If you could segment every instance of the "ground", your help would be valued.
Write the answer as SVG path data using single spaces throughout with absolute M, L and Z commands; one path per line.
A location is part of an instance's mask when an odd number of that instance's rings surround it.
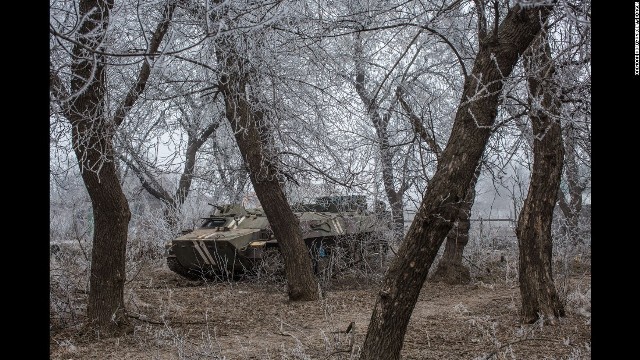
M 74 330 L 51 325 L 50 359 L 351 359 L 355 359 L 363 342 L 377 293 L 380 276 L 349 274 L 323 281 L 323 298 L 318 301 L 294 303 L 287 301 L 285 284 L 255 280 L 228 282 L 203 282 L 186 280 L 173 273 L 159 262 L 141 270 L 127 285 L 125 297 L 135 330 L 132 334 L 118 338 L 98 339 L 81 336 Z M 469 285 L 450 285 L 426 282 L 415 308 L 405 338 L 402 353 L 403 359 L 591 359 L 590 268 L 574 271 L 561 288 L 567 305 L 567 316 L 553 326 L 544 321 L 529 325 L 519 323 L 520 296 L 517 281 L 505 281 L 504 273 L 486 268 L 487 276 L 475 277 Z

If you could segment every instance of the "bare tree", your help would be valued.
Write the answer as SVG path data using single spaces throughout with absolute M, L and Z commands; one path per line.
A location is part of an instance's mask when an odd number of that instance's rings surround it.
M 285 195 L 282 185 L 286 178 L 279 167 L 278 152 L 274 142 L 273 131 L 268 121 L 269 111 L 265 106 L 265 100 L 260 93 L 260 82 L 256 75 L 257 71 L 246 57 L 248 49 L 242 49 L 245 43 L 252 42 L 254 46 L 260 47 L 260 39 L 256 31 L 247 35 L 239 33 L 219 36 L 216 40 L 217 49 L 216 58 L 220 66 L 220 75 L 218 86 L 224 98 L 226 116 L 234 132 L 237 143 L 249 170 L 249 175 L 257 196 L 263 207 L 271 228 L 279 243 L 279 247 L 284 259 L 289 299 L 293 301 L 315 300 L 319 299 L 319 288 L 313 272 L 312 264 L 308 249 L 303 240 L 298 218 L 293 213 Z M 232 22 L 232 15 L 223 20 Z
M 522 54 L 541 30 L 541 25 L 550 14 L 550 6 L 523 8 L 517 5 L 510 8 L 500 24 L 496 16 L 494 29 L 487 31 L 485 26 L 480 28 L 480 44 L 473 68 L 465 80 L 464 89 L 449 141 L 443 152 L 435 174 L 430 182 L 421 205 L 400 249 L 397 257 L 391 264 L 377 298 L 362 351 L 361 359 L 399 359 L 406 328 L 421 289 L 440 246 L 456 220 L 460 217 L 460 209 L 490 135 L 504 79 L 510 74 Z
M 371 51 L 379 54 L 382 48 L 389 47 L 393 50 L 383 62 L 376 63 L 364 56 L 362 32 L 357 33 L 354 46 L 355 74 L 354 86 L 376 131 L 380 156 L 383 187 L 388 200 L 391 205 L 396 243 L 400 242 L 404 234 L 404 195 L 412 186 L 418 188 L 417 168 L 422 165 L 422 181 L 428 183 L 432 170 L 426 164 L 436 164 L 442 152 L 438 137 L 444 138 L 449 128 L 445 119 L 434 120 L 433 107 L 446 108 L 446 100 L 440 100 L 437 93 L 443 82 L 449 83 L 454 89 L 461 87 L 451 74 L 443 75 L 429 63 L 436 61 L 440 67 L 454 67 L 460 63 L 459 72 L 464 75 L 465 71 L 462 54 L 444 34 L 450 33 L 453 39 L 456 32 L 449 28 L 439 29 L 426 25 L 411 27 L 404 48 L 392 47 L 400 37 L 397 32 L 388 38 L 378 32 L 371 38 L 380 39 Z M 453 283 L 467 283 L 470 279 L 470 270 L 462 264 L 464 247 L 468 241 L 469 217 L 475 194 L 475 181 L 470 187 L 473 191 L 469 193 L 465 211 L 461 211 L 462 217 L 450 232 L 444 256 L 434 276 L 434 280 L 443 280 Z M 439 19 L 460 16 L 455 10 L 457 3 L 448 4 L 433 3 L 433 14 L 428 21 L 435 24 Z M 393 117 L 408 120 L 409 128 L 388 128 Z M 413 135 L 413 139 L 393 140 L 390 135 L 394 133 Z M 385 70 L 375 81 L 366 68 Z M 402 145 L 417 141 L 418 145 L 409 148 L 415 150 L 401 153 Z M 422 9 L 415 14 L 418 19 L 427 18 Z M 417 114 L 411 103 L 412 99 L 421 111 Z M 441 137 L 436 133 L 433 123 L 438 123 Z M 393 11 L 383 12 L 390 18 L 394 18 Z M 372 23 L 371 19 L 362 19 L 361 24 Z M 384 106 L 381 100 L 390 97 Z M 426 153 L 423 149 L 420 139 L 426 146 Z M 406 12 L 416 11 L 407 6 Z M 397 57 L 389 63 L 388 57 Z M 420 81 L 421 77 L 433 80 Z M 395 87 L 395 95 L 393 90 L 382 90 Z M 394 108 L 399 104 L 402 111 Z M 447 50 L 443 56 L 442 47 Z
M 221 118 L 208 119 L 204 125 L 200 123 L 206 119 L 191 119 L 200 116 L 208 118 L 216 116 L 208 113 L 203 113 L 194 102 L 190 95 L 182 95 L 192 105 L 185 109 L 181 109 L 178 122 L 184 125 L 187 138 L 184 153 L 184 164 L 175 191 L 171 194 L 148 166 L 143 153 L 139 153 L 131 141 L 126 141 L 129 137 L 127 133 L 122 134 L 122 141 L 126 154 L 120 154 L 119 158 L 131 169 L 146 191 L 164 204 L 164 218 L 173 233 L 179 233 L 178 224 L 180 209 L 189 194 L 195 173 L 196 161 L 196 156 L 207 140 L 214 136 L 216 131 L 220 125 Z
M 463 257 L 464 249 L 468 242 L 471 223 L 470 219 L 476 193 L 476 186 L 482 167 L 481 163 L 476 169 L 473 178 L 460 209 L 460 218 L 456 220 L 453 226 L 447 235 L 445 249 L 437 268 L 431 278 L 434 281 L 441 281 L 451 284 L 467 284 L 471 279 L 470 270 L 462 263 Z M 399 87 L 397 93 L 398 98 L 402 107 L 409 117 L 415 132 L 430 148 L 438 161 L 442 150 L 436 140 L 434 132 L 429 130 L 423 125 L 424 121 L 416 114 L 404 98 L 402 87 Z
M 410 184 L 406 177 L 400 178 L 400 186 L 396 188 L 396 181 L 394 173 L 394 164 L 393 159 L 396 152 L 392 147 L 388 128 L 392 114 L 393 104 L 384 113 L 380 105 L 375 93 L 368 90 L 366 86 L 367 75 L 364 63 L 362 37 L 357 33 L 354 48 L 355 70 L 355 78 L 353 84 L 375 129 L 380 156 L 383 186 L 386 196 L 391 208 L 391 214 L 393 219 L 392 226 L 394 234 L 394 242 L 399 243 L 404 235 L 404 211 L 403 196 L 405 192 L 409 188 Z
M 583 195 L 587 187 L 590 178 L 581 176 L 579 168 L 577 141 L 578 136 L 575 124 L 569 123 L 565 128 L 563 135 L 563 140 L 566 149 L 565 154 L 565 164 L 564 171 L 568 196 L 566 192 L 559 188 L 558 203 L 566 222 L 564 225 L 564 229 L 568 237 L 573 245 L 582 242 L 580 238 L 579 221 L 583 207 Z
M 519 216 L 516 231 L 519 244 L 519 276 L 523 321 L 531 323 L 542 317 L 548 321 L 554 322 L 557 317 L 564 316 L 564 309 L 554 285 L 552 273 L 552 245 L 551 226 L 562 173 L 564 149 L 559 118 L 560 106 L 553 80 L 555 70 L 547 37 L 547 32 L 543 31 L 533 43 L 524 56 L 524 62 L 529 90 L 530 117 L 533 130 L 533 150 L 534 158 L 530 184 L 527 196 Z
M 145 88 L 151 69 L 150 59 L 145 59 L 136 80 L 112 116 L 106 114 L 107 90 L 107 59 L 106 52 L 108 43 L 106 39 L 114 5 L 112 1 L 94 0 L 79 0 L 77 32 L 70 37 L 57 31 L 52 23 L 51 32 L 55 42 L 65 42 L 73 44 L 70 56 L 70 75 L 68 86 L 54 68 L 50 72 L 50 85 L 51 93 L 58 105 L 63 116 L 67 118 L 72 127 L 72 146 L 77 158 L 82 177 L 90 197 L 93 211 L 94 229 L 91 263 L 90 289 L 87 308 L 88 328 L 107 336 L 132 330 L 125 311 L 124 302 L 125 263 L 128 226 L 131 215 L 127 200 L 122 190 L 115 162 L 113 139 L 117 129 L 123 122 L 128 112 Z M 158 25 L 149 44 L 149 53 L 156 53 L 167 31 L 176 5 L 170 2 L 164 7 L 163 19 Z
M 590 185 L 591 141 L 590 131 L 591 103 L 591 53 L 590 49 L 591 39 L 591 1 L 583 1 L 575 3 L 568 2 L 561 17 L 555 21 L 548 40 L 554 56 L 555 77 L 553 81 L 559 93 L 558 100 L 562 103 L 561 112 L 563 131 L 563 142 L 565 146 L 564 175 L 558 199 L 561 213 L 564 218 L 562 229 L 570 244 L 574 246 L 584 241 L 579 225 L 586 193 Z

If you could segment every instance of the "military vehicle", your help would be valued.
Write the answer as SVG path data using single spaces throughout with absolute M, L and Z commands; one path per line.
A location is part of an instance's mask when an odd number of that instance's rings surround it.
M 270 254 L 278 253 L 278 242 L 270 228 L 268 220 L 261 208 L 246 209 L 241 204 L 228 204 L 215 207 L 215 212 L 203 219 L 202 226 L 192 231 L 187 231 L 167 244 L 165 254 L 168 266 L 174 272 L 190 279 L 223 277 L 232 278 L 254 272 Z M 379 215 L 368 211 L 365 196 L 359 195 L 316 198 L 314 204 L 298 204 L 293 206 L 294 213 L 299 219 L 304 241 L 310 252 L 316 273 L 320 261 L 339 249 L 352 255 L 352 259 L 357 259 L 365 243 L 369 244 L 371 238 L 382 239 L 378 235 L 388 227 L 380 227 L 381 220 Z M 381 249 L 387 249 L 381 241 L 373 241 Z

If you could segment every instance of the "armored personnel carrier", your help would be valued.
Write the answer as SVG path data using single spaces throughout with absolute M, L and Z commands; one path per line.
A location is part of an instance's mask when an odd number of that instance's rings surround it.
M 202 226 L 192 231 L 187 231 L 166 245 L 165 254 L 168 266 L 171 270 L 187 278 L 216 277 L 231 278 L 254 271 L 268 255 L 278 251 L 278 242 L 270 228 L 268 220 L 261 208 L 247 209 L 239 204 L 215 205 L 215 211 L 209 216 L 203 219 Z M 329 256 L 337 249 L 352 253 L 353 258 L 357 258 L 363 244 L 380 232 L 380 217 L 367 210 L 366 198 L 360 195 L 323 197 L 315 199 L 315 204 L 298 204 L 293 206 L 294 213 L 299 219 L 304 241 L 308 248 L 314 264 L 314 270 L 318 271 L 318 261 Z

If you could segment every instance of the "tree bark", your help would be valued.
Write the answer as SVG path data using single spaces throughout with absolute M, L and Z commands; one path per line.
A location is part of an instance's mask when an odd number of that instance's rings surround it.
M 553 78 L 554 68 L 546 35 L 543 31 L 525 55 L 524 61 L 529 91 L 530 118 L 534 135 L 533 140 L 534 161 L 528 193 L 519 217 L 516 232 L 519 244 L 519 279 L 522 304 L 522 321 L 530 324 L 541 317 L 553 323 L 555 319 L 564 315 L 564 308 L 555 289 L 552 273 L 552 245 L 551 226 L 562 173 L 564 151 L 561 128 L 558 118 L 560 104 L 554 93 Z
M 85 20 L 80 24 L 78 42 L 73 49 L 72 78 L 70 91 L 73 98 L 65 107 L 65 112 L 72 126 L 72 136 L 73 146 L 84 182 L 91 200 L 94 220 L 93 246 L 91 255 L 90 288 L 87 307 L 88 329 L 98 332 L 103 336 L 110 336 L 131 330 L 124 306 L 125 258 L 129 220 L 131 216 L 127 200 L 120 185 L 114 160 L 113 140 L 115 124 L 107 119 L 104 112 L 106 86 L 105 57 L 88 50 L 100 48 L 109 20 L 109 14 L 113 6 L 113 1 L 91 0 L 82 0 L 79 4 L 80 18 Z
M 491 132 L 491 128 L 495 120 L 498 102 L 505 77 L 510 75 L 519 57 L 540 31 L 541 24 L 548 16 L 550 7 L 539 7 L 524 9 L 517 5 L 512 7 L 496 32 L 482 38 L 472 72 L 465 80 L 463 92 L 448 144 L 443 152 L 435 174 L 395 259 L 391 264 L 376 300 L 360 359 L 399 359 L 405 333 L 412 312 L 429 270 L 446 235 L 460 215 L 460 209 Z
M 87 322 L 85 330 L 94 331 L 101 336 L 114 336 L 133 330 L 126 314 L 124 306 L 124 290 L 128 226 L 131 215 L 127 200 L 120 184 L 113 143 L 116 130 L 145 88 L 150 72 L 149 60 L 145 59 L 135 82 L 118 108 L 113 118 L 108 118 L 105 109 L 107 79 L 106 74 L 106 57 L 103 53 L 105 36 L 110 20 L 110 13 L 114 5 L 113 0 L 81 0 L 78 5 L 80 23 L 71 55 L 71 79 L 68 91 L 56 74 L 50 72 L 51 92 L 57 97 L 63 113 L 72 126 L 72 147 L 77 158 L 82 178 L 91 200 L 94 222 L 90 277 L 90 289 L 87 304 Z M 165 18 L 159 23 L 148 50 L 154 54 L 167 31 L 176 3 L 168 2 L 164 9 Z
M 565 219 L 565 224 L 563 224 L 563 228 L 572 245 L 577 245 L 580 241 L 579 221 L 582 211 L 582 196 L 585 186 L 580 182 L 579 177 L 578 165 L 576 159 L 576 136 L 573 124 L 568 124 L 565 129 L 563 140 L 565 147 L 565 167 L 564 171 L 566 176 L 566 182 L 569 193 L 569 202 L 566 201 L 566 194 L 560 190 L 559 195 L 559 206 Z
M 288 296 L 291 301 L 319 300 L 319 289 L 313 270 L 309 251 L 303 240 L 298 218 L 294 214 L 289 205 L 281 185 L 282 174 L 277 167 L 275 150 L 272 143 L 273 139 L 261 109 L 253 106 L 248 98 L 250 77 L 249 65 L 243 62 L 235 51 L 233 42 L 223 36 L 217 40 L 219 48 L 216 55 L 221 65 L 219 87 L 224 97 L 226 116 L 233 130 L 241 153 L 249 169 L 249 175 L 255 191 L 269 221 L 270 226 L 278 242 L 285 264 L 285 273 L 288 285 Z
M 471 278 L 469 268 L 462 264 L 464 248 L 468 242 L 470 227 L 470 216 L 476 193 L 475 187 L 481 170 L 480 165 L 477 168 L 461 209 L 461 217 L 454 224 L 452 228 L 447 235 L 444 252 L 436 270 L 430 280 L 437 282 L 441 281 L 452 285 L 459 284 L 465 284 L 469 282 Z M 415 133 L 426 143 L 433 152 L 439 161 L 442 150 L 434 137 L 422 124 L 422 120 L 415 113 L 407 102 L 403 99 L 404 93 L 402 87 L 398 87 L 396 94 L 401 105 L 408 115 Z
M 469 283 L 471 279 L 469 268 L 462 263 L 464 249 L 468 242 L 471 223 L 470 221 L 471 209 L 473 205 L 476 193 L 475 187 L 481 171 L 481 166 L 477 166 L 476 170 L 460 210 L 460 217 L 455 223 L 447 235 L 444 252 L 440 261 L 431 279 L 433 281 L 440 281 L 452 285 Z
M 361 36 L 357 35 L 355 46 L 355 56 L 356 70 L 354 86 L 364 106 L 376 132 L 381 162 L 382 177 L 384 190 L 391 209 L 392 219 L 393 241 L 396 245 L 400 243 L 404 235 L 404 216 L 403 195 L 407 188 L 405 180 L 402 184 L 397 191 L 394 184 L 395 180 L 393 169 L 393 153 L 391 147 L 388 131 L 388 127 L 390 118 L 390 112 L 382 116 L 380 107 L 377 100 L 367 91 L 365 86 L 366 72 L 363 61 L 363 49 Z

